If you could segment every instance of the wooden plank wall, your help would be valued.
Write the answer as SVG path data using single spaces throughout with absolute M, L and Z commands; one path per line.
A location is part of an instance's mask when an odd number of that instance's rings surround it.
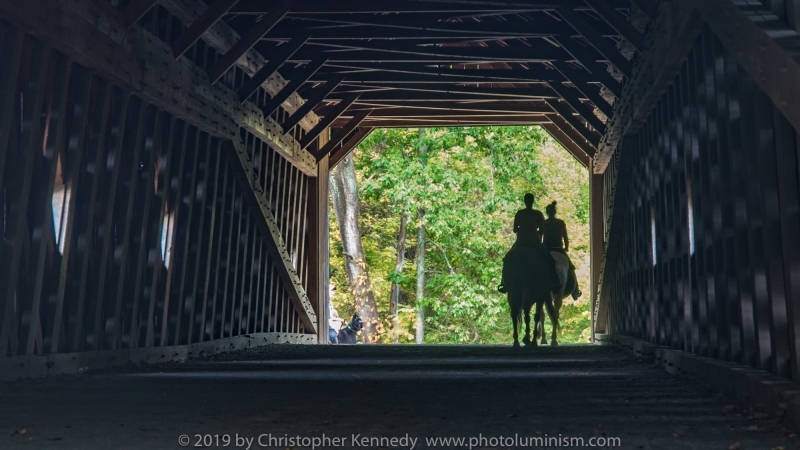
M 220 139 L 141 100 L 11 25 L 0 20 L 0 51 L 4 62 L 0 67 L 0 228 L 0 356 L 30 355 L 186 344 L 259 332 L 305 333 L 304 328 L 268 255 L 266 243 L 235 176 Z M 243 131 L 241 137 L 256 168 L 297 271 L 305 285 L 309 274 L 307 204 L 309 178 L 260 139 Z M 197 44 L 191 51 L 194 57 L 204 53 Z
M 622 152 L 632 152 L 630 176 L 626 203 L 606 207 L 623 209 L 619 244 L 624 250 L 605 263 L 616 268 L 606 285 L 609 290 L 608 333 L 627 335 L 705 356 L 752 365 L 797 380 L 800 345 L 800 180 L 797 132 L 725 49 L 708 27 L 704 28 L 675 80 L 644 125 Z M 605 177 L 606 201 L 614 198 L 617 164 L 610 164 Z

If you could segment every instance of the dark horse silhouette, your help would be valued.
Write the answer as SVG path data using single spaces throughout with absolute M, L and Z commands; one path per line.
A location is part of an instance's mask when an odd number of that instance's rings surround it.
M 536 309 L 534 320 L 537 324 L 543 313 L 543 306 L 547 305 L 549 314 L 552 308 L 551 295 L 551 289 L 553 285 L 552 271 L 545 259 L 545 255 L 532 245 L 518 245 L 511 249 L 504 258 L 503 271 L 503 291 L 507 292 L 513 328 L 514 347 L 519 347 L 518 332 L 524 315 L 525 329 L 525 334 L 522 341 L 526 346 L 530 344 L 536 347 L 536 340 L 531 341 L 530 332 L 530 310 L 535 303 Z

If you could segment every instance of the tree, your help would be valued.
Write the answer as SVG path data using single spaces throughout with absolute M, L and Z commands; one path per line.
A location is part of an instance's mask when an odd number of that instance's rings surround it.
M 350 290 L 355 301 L 355 309 L 364 322 L 363 334 L 365 343 L 376 342 L 379 338 L 380 321 L 376 304 L 372 291 L 362 244 L 362 238 L 358 223 L 359 207 L 359 198 L 352 156 L 347 156 L 330 173 L 330 186 L 335 214 L 343 245 Z

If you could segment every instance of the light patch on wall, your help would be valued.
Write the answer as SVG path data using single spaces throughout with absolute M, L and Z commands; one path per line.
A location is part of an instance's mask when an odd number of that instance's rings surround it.
M 173 241 L 175 216 L 174 212 L 169 212 L 164 214 L 161 230 L 160 248 L 162 260 L 165 267 L 169 268 L 171 258 Z
M 56 165 L 53 194 L 51 200 L 53 219 L 53 228 L 56 245 L 60 254 L 64 254 L 66 225 L 69 221 L 71 190 L 65 183 L 63 175 L 63 168 L 62 159 L 59 154 L 56 160 Z
M 55 184 L 51 202 L 52 208 L 55 241 L 59 251 L 63 255 L 64 247 L 64 235 L 69 217 L 69 210 L 71 191 L 63 184 Z
M 657 261 L 657 235 L 655 215 L 655 211 L 654 207 L 651 207 L 651 236 L 652 258 L 652 263 L 655 268 Z
M 695 251 L 694 221 L 693 208 L 693 204 L 692 189 L 691 182 L 687 180 L 686 187 L 687 205 L 688 223 L 688 227 L 689 249 L 690 255 L 694 255 Z

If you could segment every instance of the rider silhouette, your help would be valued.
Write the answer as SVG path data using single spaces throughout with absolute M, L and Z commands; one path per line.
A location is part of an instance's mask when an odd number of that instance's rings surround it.
M 566 225 L 564 221 L 555 217 L 557 212 L 556 207 L 557 202 L 554 201 L 546 206 L 546 213 L 548 218 L 544 220 L 541 228 L 543 236 L 543 244 L 551 251 L 558 252 L 568 257 L 567 253 L 569 249 L 569 240 Z M 572 297 L 576 299 L 581 295 L 581 291 L 577 288 L 577 282 L 575 289 L 572 293 Z M 571 276 L 574 276 L 575 267 L 570 260 L 570 266 Z
M 541 211 L 533 209 L 534 197 L 532 193 L 527 193 L 524 197 L 526 208 L 518 211 L 515 215 L 513 230 L 517 235 L 517 239 L 512 247 L 511 251 L 519 251 L 523 247 L 529 247 L 540 252 L 551 269 L 552 275 L 551 279 L 556 281 L 552 288 L 553 292 L 557 292 L 561 289 L 555 267 L 555 261 L 549 251 L 541 242 L 542 236 L 542 229 L 545 219 Z M 501 292 L 506 292 L 505 288 L 503 284 L 497 289 Z

